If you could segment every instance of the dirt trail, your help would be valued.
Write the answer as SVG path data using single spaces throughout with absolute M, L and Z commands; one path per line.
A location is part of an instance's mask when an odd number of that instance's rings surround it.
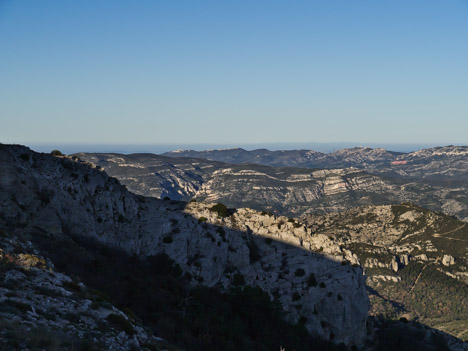
M 457 231 L 463 229 L 465 226 L 466 228 L 467 223 L 465 223 L 460 226 L 454 229 L 441 234 L 435 233 L 437 234 L 433 234 L 433 237 L 442 237 L 446 239 L 453 240 L 464 241 L 468 241 L 468 240 L 464 239 L 455 238 L 447 237 L 444 235 L 450 234 Z
M 430 263 L 426 265 L 425 265 L 421 270 L 417 277 L 413 283 L 413 284 L 408 293 L 408 294 L 412 292 L 414 289 L 422 274 L 424 270 L 425 269 L 430 265 L 434 263 Z

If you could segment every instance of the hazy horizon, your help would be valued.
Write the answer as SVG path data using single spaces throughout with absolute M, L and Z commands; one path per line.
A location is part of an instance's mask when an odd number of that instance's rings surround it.
M 327 153 L 333 152 L 340 149 L 358 147 L 383 148 L 390 151 L 401 152 L 412 152 L 422 149 L 440 146 L 457 145 L 448 143 L 446 144 L 408 144 L 391 144 L 385 143 L 381 144 L 348 142 L 338 142 L 320 143 L 316 142 L 304 143 L 292 143 L 266 143 L 244 144 L 211 144 L 207 143 L 193 144 L 94 144 L 90 143 L 86 144 L 62 143 L 33 143 L 25 145 L 38 152 L 48 152 L 57 149 L 66 154 L 83 152 L 92 153 L 120 153 L 124 154 L 139 153 L 150 153 L 159 154 L 180 149 L 199 151 L 241 148 L 250 151 L 258 149 L 267 149 L 272 151 L 279 150 L 297 150 L 301 149 L 317 151 Z

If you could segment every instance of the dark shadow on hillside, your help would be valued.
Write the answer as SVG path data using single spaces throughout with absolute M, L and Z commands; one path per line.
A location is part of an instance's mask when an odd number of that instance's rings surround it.
M 2 210 L 0 218 L 2 230 L 30 238 L 45 257 L 51 258 L 57 269 L 82 281 L 91 288 L 100 290 L 101 300 L 96 303 L 113 302 L 135 319 L 141 318 L 156 334 L 190 350 L 276 350 L 283 345 L 288 350 L 324 350 L 345 349 L 344 345 L 338 346 L 326 341 L 310 336 L 303 325 L 307 320 L 301 320 L 295 325 L 285 322 L 284 314 L 276 300 L 272 300 L 269 295 L 240 277 L 237 272 L 232 272 L 232 289 L 225 292 L 193 283 L 198 278 L 187 274 L 165 255 L 160 254 L 143 259 L 135 255 L 131 255 L 118 248 L 112 248 L 98 242 L 75 223 L 68 222 L 58 209 L 52 207 L 62 205 L 51 200 L 59 193 L 71 203 L 76 200 L 74 209 L 76 217 L 83 218 L 91 216 L 80 201 L 95 201 L 94 193 L 81 200 L 75 199 L 77 189 L 86 188 L 90 177 L 104 177 L 105 185 L 100 191 L 104 192 L 116 189 L 126 197 L 146 204 L 146 216 L 151 216 L 151 210 L 163 209 L 183 216 L 186 202 L 166 201 L 135 196 L 124 189 L 116 179 L 106 177 L 103 173 L 66 159 L 32 155 L 27 150 L 19 156 L 23 161 L 0 154 L 1 162 L 12 162 L 12 167 L 1 168 L 11 174 L 2 174 L 1 190 Z M 44 218 L 44 222 L 61 222 L 62 230 L 51 231 L 24 221 L 24 213 L 38 208 L 48 208 L 51 218 Z M 320 255 L 289 244 L 273 241 L 272 245 L 277 246 L 290 257 L 317 256 L 341 270 L 343 266 Z M 60 169 L 60 175 L 69 179 L 69 186 L 65 192 L 60 185 L 42 178 L 42 161 L 51 163 L 54 170 Z M 245 238 L 248 243 L 250 264 L 262 258 L 257 241 L 265 239 L 244 231 L 234 231 L 233 235 Z M 115 238 L 125 239 L 121 228 L 127 223 L 138 220 L 138 213 L 132 218 L 125 218 L 122 213 L 116 211 L 113 218 Z M 198 223 L 204 227 L 207 238 L 212 239 L 207 233 L 215 233 L 221 227 L 206 223 Z M 321 289 L 319 272 L 314 272 L 318 281 L 303 282 L 315 289 Z M 404 340 L 413 334 L 409 333 L 392 336 Z M 19 172 L 15 162 L 21 162 L 26 171 Z M 28 186 L 40 181 L 42 185 L 36 189 Z M 144 234 L 136 230 L 131 238 L 137 238 Z M 422 349 L 430 351 L 430 345 L 424 344 Z M 304 276 L 300 271 L 293 275 Z M 116 243 L 125 246 L 120 240 Z M 93 218 L 98 223 L 100 218 Z
M 366 290 L 367 290 L 369 295 L 373 295 L 391 304 L 391 305 L 395 310 L 397 313 L 401 313 L 406 311 L 405 306 L 400 303 L 396 301 L 390 299 L 381 295 L 378 291 L 367 285 L 366 286 Z

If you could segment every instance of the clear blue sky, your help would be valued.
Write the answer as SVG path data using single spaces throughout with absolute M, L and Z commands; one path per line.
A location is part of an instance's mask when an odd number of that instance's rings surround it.
M 0 0 L 0 142 L 29 144 L 33 143 L 186 144 L 192 143 L 231 144 L 299 142 L 415 143 L 468 144 L 468 0 L 405 0 L 239 1 L 94 1 Z

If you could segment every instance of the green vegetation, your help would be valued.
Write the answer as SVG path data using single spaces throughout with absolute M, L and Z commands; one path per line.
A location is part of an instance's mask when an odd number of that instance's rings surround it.
M 30 159 L 30 154 L 28 153 L 21 153 L 23 154 L 19 154 L 21 155 L 19 156 L 21 160 L 25 161 L 29 161 Z
M 202 218 L 201 216 L 198 220 L 198 223 L 202 223 L 207 221 L 208 219 L 207 218 L 202 216 Z
M 307 283 L 309 287 L 316 287 L 318 283 L 317 281 L 314 273 L 310 273 L 310 274 L 307 280 Z
M 228 209 L 225 205 L 221 203 L 217 203 L 217 204 L 210 208 L 210 211 L 215 212 L 219 215 L 217 216 L 224 218 L 229 216 L 230 214 Z
M 254 239 L 252 238 L 247 244 L 249 251 L 250 263 L 254 263 L 258 261 L 261 257 L 260 251 L 258 246 Z
M 371 312 L 374 316 L 380 314 L 386 318 L 397 318 L 401 310 L 406 310 L 414 318 L 429 326 L 440 328 L 464 340 L 468 339 L 468 304 L 468 286 L 454 279 L 439 271 L 436 265 L 429 263 L 410 262 L 410 264 L 397 272 L 402 281 L 397 284 L 382 284 L 379 288 L 379 294 L 391 297 L 394 301 L 390 301 L 370 295 L 372 305 Z
M 441 335 L 433 334 L 429 336 L 425 329 L 425 327 L 418 323 L 414 322 L 406 322 L 385 320 L 381 320 L 377 333 L 379 338 L 379 342 L 375 349 L 377 351 L 392 351 L 396 350 L 403 351 L 449 351 L 447 344 Z
M 295 272 L 295 276 L 297 277 L 301 277 L 305 275 L 305 270 L 301 268 L 298 268 Z
M 163 243 L 167 244 L 171 244 L 173 242 L 173 238 L 170 236 L 167 236 L 163 237 Z
M 80 339 L 64 333 L 47 329 L 43 327 L 34 327 L 28 330 L 20 322 L 4 319 L 0 319 L 0 349 L 3 350 L 52 350 L 65 350 L 88 351 L 103 351 L 107 349 L 104 346 L 87 338 Z
M 126 318 L 121 315 L 117 314 L 109 314 L 106 319 L 110 325 L 116 329 L 117 330 L 123 331 L 127 334 L 130 335 L 134 335 L 135 331 L 131 324 Z
M 70 282 L 64 282 L 62 285 L 64 288 L 72 292 L 78 293 L 81 292 L 81 286 L 77 283 L 73 281 L 68 281 Z
M 51 153 L 52 156 L 64 156 L 64 155 L 61 151 L 57 150 L 52 150 Z
M 243 275 L 239 273 L 237 273 L 233 275 L 232 284 L 235 286 L 244 286 L 246 284 L 245 279 Z

